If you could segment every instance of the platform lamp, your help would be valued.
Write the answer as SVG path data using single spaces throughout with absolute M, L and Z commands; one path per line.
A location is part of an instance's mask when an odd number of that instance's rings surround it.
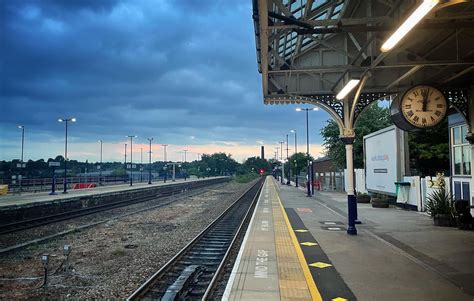
M 186 167 L 187 159 L 187 154 L 188 150 L 186 148 L 184 151 L 183 149 L 184 155 L 184 161 L 183 165 L 184 173 L 184 179 L 186 182 L 187 176 L 187 171 Z
M 290 130 L 290 132 L 294 133 L 295 153 L 295 157 L 294 161 L 295 165 L 295 186 L 298 187 L 298 176 L 297 163 L 296 159 L 297 153 L 297 132 L 294 128 L 293 130 Z
M 296 111 L 305 111 L 306 113 L 306 124 L 307 152 L 306 151 L 307 159 L 307 183 L 306 181 L 307 187 L 307 196 L 311 198 L 310 179 L 311 179 L 310 174 L 310 162 L 309 158 L 310 154 L 309 149 L 309 129 L 308 112 L 311 111 L 315 111 L 319 109 L 315 107 L 313 108 L 296 108 Z
M 147 138 L 147 139 L 149 142 L 149 179 L 148 184 L 152 184 L 151 179 L 152 174 L 151 167 L 152 169 L 151 163 L 152 147 L 152 142 L 154 138 Z
M 163 177 L 164 183 L 166 183 L 168 171 L 167 168 L 167 148 L 168 144 L 162 144 L 164 153 L 164 162 L 163 160 L 164 166 L 163 165 L 164 173 L 164 179 Z
M 20 168 L 23 169 L 24 167 L 24 142 L 25 126 L 23 125 L 19 125 L 18 128 L 22 130 L 21 147 L 21 151 Z M 19 192 L 21 195 L 22 189 L 22 174 L 20 171 L 19 182 Z
M 68 123 L 71 122 L 76 122 L 76 118 L 61 118 L 57 120 L 59 121 L 57 122 L 64 122 L 65 124 L 65 147 L 64 166 L 64 183 L 63 194 L 67 194 L 67 163 L 68 159 L 67 154 L 67 148 L 68 128 Z
M 135 138 L 138 136 L 134 135 L 129 135 L 125 137 L 131 138 L 130 139 L 130 186 L 134 185 L 133 184 L 133 138 Z
M 102 185 L 102 163 L 103 147 L 103 140 L 102 141 L 101 139 L 97 141 L 100 143 L 100 157 L 99 174 L 99 185 Z
M 284 141 L 280 141 L 278 142 L 280 145 L 280 153 L 281 169 L 281 184 L 284 184 L 284 168 L 283 163 L 284 165 L 283 158 L 283 147 Z

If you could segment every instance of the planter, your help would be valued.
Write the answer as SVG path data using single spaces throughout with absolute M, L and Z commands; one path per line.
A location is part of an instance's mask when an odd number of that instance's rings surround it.
M 360 194 L 362 195 L 357 195 L 356 199 L 357 201 L 357 203 L 370 203 L 371 198 L 370 195 L 366 194 Z
M 371 203 L 373 208 L 389 208 L 389 203 L 388 199 L 386 199 L 372 198 Z
M 438 214 L 436 215 L 435 215 L 433 220 L 435 226 L 454 227 L 456 226 L 456 221 L 451 215 L 447 214 Z

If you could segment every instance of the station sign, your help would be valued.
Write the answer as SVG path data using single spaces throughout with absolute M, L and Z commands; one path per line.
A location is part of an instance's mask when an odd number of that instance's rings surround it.
M 49 167 L 59 167 L 60 166 L 60 162 L 50 161 L 49 163 Z

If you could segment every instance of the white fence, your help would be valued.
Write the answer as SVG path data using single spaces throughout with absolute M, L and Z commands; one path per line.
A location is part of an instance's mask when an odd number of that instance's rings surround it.
M 366 189 L 365 174 L 365 170 L 363 169 L 355 169 L 354 171 L 355 187 L 355 191 L 359 193 L 368 193 Z M 347 188 L 348 183 L 347 182 L 348 177 L 347 176 L 347 169 L 345 169 L 344 172 L 344 190 L 347 191 L 346 186 Z
M 397 202 L 415 206 L 418 211 L 425 211 L 425 205 L 427 201 L 427 197 L 437 188 L 431 187 L 430 181 L 436 182 L 436 177 L 426 176 L 427 177 L 413 176 L 404 176 L 402 181 L 410 185 L 399 187 L 398 189 L 399 193 L 398 194 Z M 365 174 L 364 169 L 355 169 L 355 191 L 361 193 L 367 193 L 365 179 Z M 450 178 L 445 176 L 446 191 L 450 194 Z M 345 176 L 344 187 L 347 187 L 347 169 L 343 172 Z

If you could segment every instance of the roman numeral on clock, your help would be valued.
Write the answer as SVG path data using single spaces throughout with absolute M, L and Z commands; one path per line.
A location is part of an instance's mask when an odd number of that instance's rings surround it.
M 434 114 L 439 117 L 441 116 L 442 112 L 438 110 L 436 110 Z

